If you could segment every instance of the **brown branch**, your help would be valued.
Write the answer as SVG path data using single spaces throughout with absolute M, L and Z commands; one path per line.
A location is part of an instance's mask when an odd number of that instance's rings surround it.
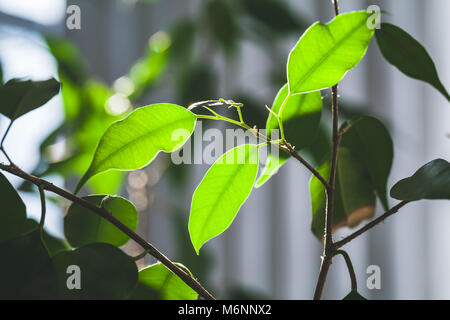
M 385 219 L 394 214 L 401 208 L 406 205 L 410 201 L 402 201 L 379 217 L 372 221 L 367 224 L 361 228 L 345 238 L 335 243 L 335 249 L 339 248 L 343 246 L 357 237 L 385 220 Z
M 332 94 L 332 153 L 330 177 L 328 181 L 329 186 L 326 190 L 325 231 L 325 241 L 321 265 L 317 282 L 314 294 L 314 300 L 320 300 L 328 273 L 335 251 L 335 247 L 333 243 L 332 234 L 333 217 L 336 173 L 340 138 L 338 125 L 339 121 L 338 94 L 338 84 L 337 84 L 331 88 Z M 332 0 L 334 7 L 335 16 L 339 15 L 338 0 Z
M 151 255 L 159 261 L 182 280 L 202 297 L 208 300 L 216 300 L 199 282 L 177 266 L 168 258 L 157 249 L 154 246 L 138 235 L 116 218 L 107 210 L 97 206 L 65 190 L 58 187 L 47 181 L 29 174 L 23 171 L 18 167 L 14 165 L 8 165 L 0 164 L 0 169 L 8 172 L 32 183 L 71 201 L 92 211 L 111 223 L 132 239 Z
M 302 157 L 289 143 L 284 143 L 286 144 L 280 145 L 280 149 L 281 149 L 287 152 L 307 168 L 324 186 L 327 189 L 331 188 L 329 184 L 325 179 L 317 170 L 313 168 L 311 164 Z

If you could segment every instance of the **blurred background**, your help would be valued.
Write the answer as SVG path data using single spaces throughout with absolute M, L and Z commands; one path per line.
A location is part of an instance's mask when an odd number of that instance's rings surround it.
M 134 108 L 158 102 L 170 102 L 186 106 L 200 100 L 222 97 L 245 103 L 244 116 L 248 123 L 263 129 L 267 115 L 264 105 L 270 105 L 278 89 L 286 82 L 285 65 L 289 52 L 305 29 L 316 20 L 326 22 L 334 16 L 330 0 L 164 0 L 155 1 L 119 0 L 0 0 L 0 58 L 3 82 L 16 76 L 40 80 L 56 76 L 63 84 L 61 94 L 43 107 L 17 120 L 6 141 L 5 148 L 16 163 L 24 169 L 71 190 L 91 161 L 98 140 L 112 122 L 122 118 Z M 173 260 L 186 264 L 203 285 L 219 298 L 312 299 L 320 263 L 321 245 L 310 231 L 311 213 L 309 193 L 309 172 L 291 159 L 268 184 L 253 192 L 231 226 L 225 233 L 209 242 L 196 257 L 189 239 L 187 228 L 192 193 L 207 169 L 207 165 L 174 165 L 167 154 L 161 154 L 147 168 L 132 173 L 108 172 L 91 179 L 84 193 L 120 194 L 130 199 L 140 211 L 139 234 L 145 237 Z M 450 299 L 450 203 L 446 201 L 422 201 L 409 204 L 396 215 L 345 247 L 353 260 L 361 294 L 371 299 Z M 395 155 L 389 186 L 435 158 L 450 159 L 450 109 L 446 100 L 430 86 L 406 77 L 384 61 L 373 40 L 366 57 L 341 83 L 342 120 L 363 113 L 378 117 L 388 126 L 394 141 Z M 341 12 L 365 9 L 373 3 L 385 11 L 382 20 L 395 23 L 410 33 L 424 45 L 435 62 L 444 86 L 450 89 L 450 2 L 446 0 L 368 0 L 340 0 Z M 324 298 L 341 299 L 350 291 L 350 284 L 343 260 L 338 257 L 334 262 L 325 287 Z M 325 103 L 322 128 L 315 147 L 300 152 L 314 164 L 328 149 L 330 91 L 323 91 Z M 46 224 L 49 233 L 63 236 L 62 220 L 67 203 L 52 197 Z M 40 217 L 39 198 L 32 187 L 13 177 L 7 176 L 21 191 L 31 216 Z M 81 8 L 81 29 L 68 30 L 66 9 L 73 3 Z M 369 290 L 366 286 L 369 265 L 381 266 L 381 290 Z M 132 255 L 141 252 L 131 241 L 124 249 Z M 351 230 L 345 228 L 334 235 L 339 240 Z M 203 122 L 203 129 L 214 125 L 222 129 L 223 125 Z M 155 263 L 148 256 L 140 265 Z M 7 121 L 1 118 L 0 129 L 5 130 Z

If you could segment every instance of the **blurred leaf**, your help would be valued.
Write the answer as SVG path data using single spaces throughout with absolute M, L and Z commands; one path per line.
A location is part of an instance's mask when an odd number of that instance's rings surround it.
M 132 92 L 125 95 L 131 95 L 133 99 L 135 99 L 142 94 L 145 89 L 161 76 L 166 67 L 172 41 L 170 35 L 163 31 L 159 31 L 152 36 L 149 41 L 149 45 L 146 54 L 131 67 L 127 77 L 133 85 Z
M 14 79 L 9 80 L 6 84 L 0 86 L 0 100 L 2 104 L 0 112 L 12 120 L 14 120 L 27 113 L 45 104 L 59 92 L 60 88 L 60 83 L 53 78 L 43 81 L 37 81 Z
M 175 249 L 175 255 L 179 261 L 183 261 L 183 264 L 189 268 L 196 276 L 202 282 L 208 283 L 208 280 L 213 268 L 214 258 L 211 253 L 206 247 L 202 251 L 202 255 L 198 256 L 192 249 L 189 234 L 186 216 L 184 212 L 178 211 L 172 214 L 172 221 L 173 229 L 172 233 L 174 237 Z
M 150 288 L 150 295 L 148 296 L 143 295 L 135 298 L 144 299 L 155 299 L 154 291 L 158 292 L 160 297 L 165 300 L 195 300 L 198 298 L 198 294 L 186 284 L 177 276 L 167 269 L 164 265 L 158 263 L 147 267 L 139 271 L 139 285 Z M 181 264 L 177 263 L 175 264 L 188 272 L 189 270 Z
M 223 155 L 212 165 L 195 191 L 192 200 L 189 222 L 189 231 L 192 243 L 197 254 L 204 243 L 225 231 L 231 224 L 240 208 L 248 197 L 252 189 L 258 170 L 258 146 L 249 144 L 239 146 L 230 150 Z
M 369 14 L 365 11 L 358 11 L 339 15 L 327 24 L 315 23 L 304 33 L 290 54 L 288 60 L 288 74 L 289 90 L 290 94 L 294 94 L 320 90 L 331 87 L 340 81 L 348 71 L 357 65 L 364 56 L 374 32 L 373 30 L 368 28 L 366 24 Z
M 299 19 L 297 14 L 293 14 L 291 9 L 283 2 L 278 0 L 239 0 L 248 15 L 252 17 L 262 24 L 268 26 L 276 32 L 298 32 L 305 29 L 306 27 L 303 22 Z
M 370 179 L 368 173 L 363 163 L 351 153 L 348 149 L 341 147 L 339 150 L 338 161 L 336 173 L 336 184 L 333 223 L 333 233 L 338 229 L 345 226 L 352 228 L 357 226 L 362 220 L 371 218 L 375 212 L 375 200 L 374 191 L 371 185 L 366 182 Z M 323 184 L 313 175 L 310 183 L 310 187 L 312 206 L 312 220 L 311 229 L 314 234 L 321 242 L 324 234 L 325 218 L 326 193 Z M 329 160 L 316 169 L 323 177 L 329 177 L 330 171 L 330 165 Z
M 213 67 L 205 65 L 201 63 L 196 63 L 185 70 L 185 71 L 178 80 L 177 85 L 178 99 L 180 104 L 187 106 L 195 102 L 211 99 L 211 98 L 216 96 L 217 87 L 216 86 L 216 76 Z
M 344 300 L 368 300 L 357 292 L 356 290 L 352 290 L 347 296 L 342 299 Z
M 400 200 L 413 201 L 424 199 L 446 199 L 450 200 L 450 165 L 446 160 L 440 159 L 436 159 L 423 166 L 410 177 L 401 180 L 393 186 L 390 193 L 392 197 Z
M 69 208 L 68 212 L 64 219 L 64 228 L 65 234 L 70 244 L 74 247 L 80 247 L 88 244 L 97 242 L 108 243 L 119 247 L 127 243 L 130 238 L 115 226 L 108 221 L 93 213 L 89 210 L 75 203 L 73 203 Z M 138 214 L 136 209 L 130 201 L 118 196 L 93 195 L 82 198 L 111 212 L 113 216 L 135 232 L 138 224 Z
M 19 195 L 4 175 L 0 172 L 0 201 L 1 205 L 0 216 L 0 242 L 19 235 L 23 229 L 26 219 L 26 208 L 24 203 Z
M 71 251 L 60 252 L 56 255 L 52 259 L 56 268 L 59 282 L 59 294 L 62 299 L 81 299 L 85 300 L 108 299 L 123 299 L 127 298 L 134 288 L 138 279 L 138 271 L 135 263 L 133 259 L 118 248 L 106 243 L 93 243 Z M 70 282 L 71 273 L 67 273 L 69 266 L 78 266 L 81 271 L 81 289 L 75 289 L 69 290 L 66 284 Z
M 370 180 L 378 195 L 386 211 L 389 207 L 387 196 L 387 182 L 392 165 L 393 159 L 393 144 L 389 133 L 384 125 L 378 120 L 372 117 L 363 116 L 358 118 L 354 119 L 343 125 L 343 128 L 350 125 L 350 129 L 342 136 L 341 146 L 347 148 L 361 160 L 367 169 L 370 176 Z
M 240 30 L 233 12 L 227 2 L 223 0 L 208 0 L 208 1 L 205 7 L 206 10 L 204 19 L 207 24 L 208 25 L 203 27 L 211 34 L 211 38 L 219 45 L 220 45 L 228 56 L 232 55 L 236 51 L 240 34 Z
M 376 39 L 379 47 L 385 59 L 409 77 L 427 82 L 434 87 L 444 95 L 446 99 L 450 102 L 450 96 L 440 80 L 434 63 L 424 47 L 409 34 L 397 26 L 387 23 L 382 23 L 381 28 L 376 30 Z
M 55 58 L 58 64 L 58 68 L 60 73 L 64 75 L 70 81 L 78 86 L 82 85 L 87 79 L 87 68 L 79 50 L 73 43 L 69 41 L 65 38 L 51 35 L 47 35 L 45 38 L 51 53 Z
M 57 281 L 56 274 L 49 255 L 41 240 L 40 230 L 36 230 L 31 233 L 7 240 L 0 244 L 0 254 L 1 258 L 0 269 L 0 299 L 55 299 L 57 295 Z
M 182 107 L 171 104 L 155 104 L 140 108 L 134 111 L 126 118 L 111 125 L 101 139 L 95 153 L 94 158 L 88 170 L 77 185 L 75 192 L 78 192 L 85 182 L 91 177 L 97 174 L 111 169 L 128 170 L 135 170 L 143 167 L 153 160 L 153 159 L 160 151 L 173 152 L 182 146 L 193 132 L 196 121 L 196 116 L 188 110 Z M 177 137 L 173 136 L 176 133 Z

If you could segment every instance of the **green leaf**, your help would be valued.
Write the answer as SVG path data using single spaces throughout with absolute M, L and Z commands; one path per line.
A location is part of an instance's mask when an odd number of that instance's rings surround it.
M 0 242 L 13 237 L 20 235 L 23 229 L 26 219 L 26 207 L 22 200 L 14 188 L 3 174 L 0 173 L 0 201 L 1 205 L 0 216 Z
M 137 109 L 124 119 L 113 123 L 107 130 L 101 139 L 97 148 L 92 162 L 89 168 L 78 184 L 75 193 L 77 193 L 87 180 L 97 174 L 111 169 L 126 170 L 134 170 L 142 168 L 152 161 L 160 151 L 168 152 L 172 152 L 178 149 L 188 140 L 194 129 L 196 121 L 196 116 L 190 111 L 180 106 L 171 104 L 155 104 Z
M 366 182 L 370 179 L 368 173 L 363 163 L 346 148 L 340 148 L 338 158 L 338 162 L 336 174 L 336 183 L 335 200 L 333 220 L 333 232 L 342 227 L 346 226 L 352 228 L 357 226 L 362 220 L 370 218 L 375 214 L 375 197 L 373 187 Z M 316 237 L 321 241 L 324 234 L 326 196 L 325 189 L 321 182 L 313 175 L 310 183 L 310 187 L 312 206 L 312 219 L 311 230 Z M 330 163 L 327 161 L 316 169 L 323 177 L 329 177 L 330 171 Z
M 127 298 L 134 288 L 138 279 L 138 271 L 135 263 L 133 259 L 118 248 L 106 243 L 97 243 L 87 245 L 72 251 L 60 252 L 52 258 L 58 274 L 59 292 L 60 297 L 64 299 L 123 299 Z M 78 266 L 81 272 L 81 289 L 68 289 L 67 283 L 72 283 L 72 279 L 68 278 L 73 274 L 68 273 L 68 267 L 73 265 Z
M 45 81 L 37 81 L 13 79 L 9 80 L 6 84 L 0 86 L 0 99 L 1 103 L 0 112 L 12 120 L 12 121 L 29 112 L 43 105 L 56 95 L 57 95 L 60 89 L 60 83 L 53 78 Z
M 368 299 L 359 294 L 356 290 L 352 290 L 348 295 L 343 298 L 343 300 L 368 300 Z
M 430 84 L 443 94 L 450 103 L 450 96 L 440 80 L 434 63 L 424 47 L 409 34 L 397 26 L 387 23 L 382 23 L 380 29 L 376 30 L 375 34 L 378 45 L 383 55 L 388 62 L 396 67 L 403 73 L 412 78 L 424 81 Z
M 64 229 L 66 237 L 70 244 L 74 247 L 80 247 L 92 243 L 99 242 L 108 243 L 119 247 L 127 243 L 130 238 L 115 226 L 111 223 L 103 218 L 78 204 L 74 203 L 70 206 L 67 214 L 64 219 Z M 136 209 L 131 202 L 119 196 L 92 195 L 82 198 L 96 205 L 104 208 L 111 212 L 113 216 L 135 232 L 138 224 L 138 214 Z
M 336 84 L 343 78 L 347 71 L 355 67 L 364 56 L 374 32 L 374 30 L 368 28 L 366 24 L 370 15 L 365 11 L 358 11 L 339 15 L 327 24 L 315 23 L 305 32 L 289 55 L 287 68 L 288 72 L 289 92 L 293 94 L 315 91 L 330 87 Z
M 55 299 L 57 296 L 57 279 L 54 267 L 41 238 L 40 230 L 36 230 L 31 233 L 7 240 L 0 244 L 0 254 L 1 258 L 0 269 L 0 299 Z
M 321 117 L 323 102 L 319 91 L 300 95 L 289 95 L 289 89 L 287 83 L 279 91 L 275 99 L 271 110 L 278 115 L 282 120 L 286 140 L 292 144 L 297 151 L 311 144 L 315 138 Z M 272 130 L 279 129 L 278 122 L 275 116 L 269 112 L 266 127 L 269 136 L 272 136 Z
M 276 157 L 270 153 L 269 152 L 268 157 L 266 164 L 255 185 L 255 188 L 258 188 L 265 184 L 273 175 L 275 175 L 288 159 L 288 157 L 284 156 Z
M 285 137 L 288 142 L 295 146 L 296 150 L 300 150 L 305 147 L 309 146 L 315 139 L 321 118 L 322 106 L 322 99 L 319 91 L 300 95 L 290 95 L 287 83 L 279 91 L 275 99 L 271 110 L 282 119 Z M 280 152 L 278 162 L 275 155 L 269 155 L 268 162 L 256 184 L 256 188 L 262 186 L 285 163 L 289 155 L 284 152 Z M 279 129 L 278 121 L 273 113 L 269 113 L 266 125 L 266 129 L 269 137 L 273 135 L 273 130 Z M 281 138 L 279 133 L 277 138 Z
M 362 116 L 345 123 L 342 127 L 350 126 L 350 128 L 342 137 L 341 146 L 347 148 L 363 162 L 370 176 L 370 180 L 380 199 L 386 211 L 389 207 L 387 196 L 387 182 L 392 165 L 393 159 L 393 143 L 389 133 L 384 124 L 375 118 L 366 116 Z
M 154 299 L 154 291 L 158 291 L 160 298 L 167 300 L 195 300 L 198 298 L 198 294 L 186 284 L 177 276 L 160 263 L 156 263 L 139 271 L 139 283 L 141 292 L 140 296 L 134 298 L 145 299 Z M 192 275 L 186 267 L 178 263 L 175 264 L 180 267 L 192 276 Z M 141 293 L 146 289 L 143 288 L 149 288 L 147 296 Z
M 197 254 L 204 243 L 225 231 L 231 224 L 240 208 L 248 197 L 254 184 L 258 169 L 258 146 L 248 144 L 239 146 L 230 150 L 223 155 L 212 165 L 195 191 L 192 200 L 189 222 L 189 231 L 192 243 Z
M 50 256 L 53 256 L 58 253 L 62 251 L 67 251 L 71 249 L 70 245 L 64 240 L 53 236 L 44 229 L 41 233 L 41 238 L 42 242 L 46 248 Z M 28 218 L 25 223 L 22 234 L 26 234 L 36 230 L 39 228 L 39 224 L 37 221 Z
M 446 199 L 450 200 L 450 164 L 446 160 L 440 159 L 436 159 L 423 166 L 410 177 L 401 180 L 394 185 L 391 190 L 390 193 L 392 197 L 400 200 L 413 201 L 424 199 Z

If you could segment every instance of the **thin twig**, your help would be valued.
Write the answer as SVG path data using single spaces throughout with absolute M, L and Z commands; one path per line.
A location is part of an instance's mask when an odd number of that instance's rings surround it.
M 209 300 L 213 300 L 215 299 L 197 280 L 193 278 L 180 268 L 176 266 L 173 262 L 158 250 L 154 246 L 138 235 L 116 218 L 109 211 L 104 208 L 99 207 L 65 190 L 58 187 L 47 181 L 29 174 L 23 171 L 18 167 L 14 165 L 8 165 L 0 164 L 0 169 L 8 172 L 23 179 L 31 182 L 36 185 L 41 186 L 44 191 L 44 189 L 54 193 L 92 211 L 111 223 L 136 242 L 151 255 L 159 261 L 175 274 L 202 297 Z
M 343 246 L 357 237 L 385 220 L 385 219 L 394 214 L 401 208 L 406 205 L 410 201 L 402 201 L 379 217 L 362 227 L 361 228 L 350 235 L 341 240 L 336 242 L 335 245 L 335 249 L 339 248 Z
M 307 168 L 324 186 L 327 189 L 331 188 L 329 184 L 325 179 L 317 170 L 313 168 L 311 164 L 302 157 L 289 143 L 285 143 L 284 145 L 281 145 L 280 149 L 285 151 L 287 152 Z M 285 148 L 281 147 L 285 145 Z
M 351 281 L 351 289 L 353 290 L 357 290 L 357 282 L 355 272 L 350 258 L 348 254 L 348 253 L 343 250 L 339 250 L 337 251 L 336 251 L 335 255 L 339 255 L 338 254 L 342 255 L 346 263 Z

